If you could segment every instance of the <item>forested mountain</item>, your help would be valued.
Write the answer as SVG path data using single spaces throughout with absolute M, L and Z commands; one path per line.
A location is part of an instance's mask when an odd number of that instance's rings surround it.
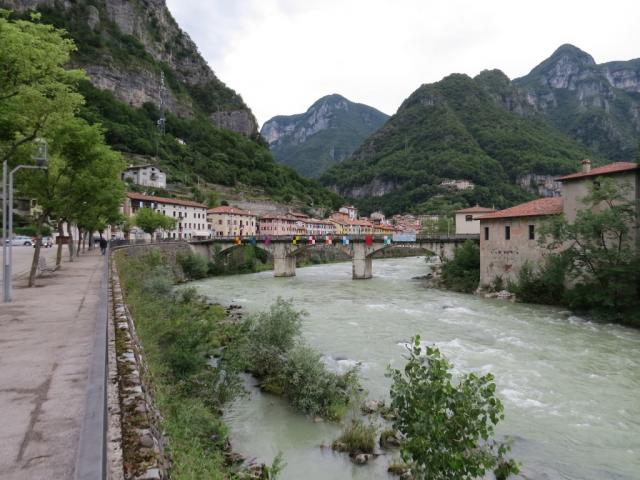
M 70 65 L 86 70 L 89 80 L 80 87 L 87 100 L 81 115 L 105 126 L 107 141 L 115 148 L 126 153 L 157 157 L 161 166 L 168 169 L 170 182 L 180 181 L 188 185 L 197 175 L 206 182 L 228 185 L 258 187 L 277 200 L 289 201 L 295 197 L 308 204 L 321 205 L 334 203 L 337 197 L 315 183 L 296 175 L 294 171 L 276 163 L 258 132 L 255 118 L 240 96 L 217 78 L 186 33 L 180 29 L 167 8 L 164 0 L 80 0 L 73 2 L 58 0 L 0 0 L 0 7 L 13 10 L 13 17 L 30 18 L 34 10 L 40 14 L 40 21 L 66 30 L 78 46 Z M 166 134 L 160 135 L 156 126 L 161 114 L 161 104 L 166 112 Z
M 528 102 L 525 94 L 513 85 L 501 71 L 483 71 L 473 79 L 463 74 L 453 74 L 436 83 L 423 85 L 404 101 L 395 115 L 380 129 L 368 138 L 350 159 L 330 169 L 321 177 L 321 181 L 341 194 L 354 199 L 365 210 L 382 209 L 389 213 L 406 210 L 425 212 L 448 205 L 468 205 L 476 203 L 489 206 L 504 207 L 532 196 L 516 184 L 518 179 L 531 173 L 557 175 L 577 169 L 581 159 L 594 156 L 589 150 L 555 129 L 544 120 Z M 460 190 L 440 185 L 447 180 L 467 180 L 476 184 L 474 189 Z
M 537 66 L 526 76 L 512 81 L 526 92 L 529 103 L 545 116 L 559 129 L 610 160 L 633 161 L 640 141 L 640 59 L 597 64 L 589 54 L 572 45 L 566 44 L 560 47 L 547 59 Z
M 317 177 L 325 170 L 349 157 L 368 136 L 385 123 L 389 116 L 367 105 L 352 102 L 338 94 L 332 94 L 317 100 L 305 113 L 288 116 L 276 116 L 264 123 L 260 133 L 268 142 L 272 152 L 278 161 L 293 168 L 301 174 L 310 177 Z

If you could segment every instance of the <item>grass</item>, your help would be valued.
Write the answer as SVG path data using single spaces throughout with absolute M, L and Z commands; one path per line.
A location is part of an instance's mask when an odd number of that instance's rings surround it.
M 376 442 L 376 429 L 374 425 L 370 424 L 366 424 L 359 420 L 355 420 L 346 426 L 338 439 L 333 444 L 333 448 L 337 450 L 347 450 L 350 454 L 367 453 L 371 453 L 374 451 Z
M 141 256 L 128 256 L 123 252 L 117 252 L 116 259 L 127 304 L 135 320 L 138 335 L 143 345 L 151 378 L 147 380 L 153 383 L 156 405 L 162 414 L 161 427 L 169 439 L 168 449 L 173 461 L 171 473 L 173 479 L 190 479 L 205 478 L 217 480 L 229 477 L 223 454 L 226 441 L 227 430 L 219 415 L 220 407 L 230 395 L 213 382 L 201 381 L 216 378 L 218 372 L 207 365 L 206 353 L 217 346 L 232 341 L 234 334 L 233 329 L 226 321 L 225 311 L 221 306 L 203 304 L 194 296 L 158 294 L 157 290 L 165 290 L 168 269 L 164 268 L 165 260 L 158 252 Z

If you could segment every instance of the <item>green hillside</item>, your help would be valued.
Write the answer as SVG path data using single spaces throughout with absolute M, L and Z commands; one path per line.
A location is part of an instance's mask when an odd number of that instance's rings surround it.
M 350 159 L 332 168 L 321 177 L 322 182 L 351 198 L 366 211 L 380 208 L 389 213 L 405 210 L 419 212 L 431 210 L 436 203 L 440 209 L 444 204 L 467 205 L 478 203 L 501 208 L 531 197 L 514 184 L 517 177 L 529 173 L 557 175 L 577 169 L 581 159 L 593 156 L 592 152 L 553 128 L 527 109 L 521 92 L 511 86 L 507 77 L 499 71 L 486 71 L 474 79 L 462 74 L 453 74 L 439 82 L 422 86 L 404 101 L 397 113 L 379 130 L 366 140 Z M 439 186 L 444 179 L 463 179 L 473 181 L 476 186 L 473 190 L 453 191 Z M 372 184 L 384 185 L 385 194 L 378 196 L 362 195 L 363 188 Z
M 87 103 L 79 114 L 89 120 L 104 125 L 108 143 L 118 151 L 146 156 L 149 161 L 157 161 L 168 173 L 168 181 L 189 186 L 195 183 L 197 176 L 206 182 L 263 192 L 277 201 L 297 201 L 307 205 L 334 205 L 338 197 L 316 183 L 301 177 L 292 170 L 275 162 L 265 143 L 258 133 L 255 118 L 240 96 L 218 79 L 199 53 L 196 46 L 175 22 L 163 0 L 122 2 L 110 0 L 81 0 L 74 2 L 39 0 L 23 0 L 16 5 L 0 1 L 0 6 L 17 8 L 12 17 L 29 19 L 35 11 L 40 15 L 40 21 L 64 29 L 75 42 L 78 50 L 72 55 L 72 66 L 86 70 L 89 80 L 80 86 Z M 157 127 L 161 104 L 166 112 L 166 134 L 161 135 Z
M 526 91 L 536 108 L 549 119 L 552 124 L 565 133 L 606 158 L 613 160 L 628 161 L 633 160 L 640 141 L 640 59 L 597 64 L 589 54 L 572 45 L 562 46 L 524 77 L 514 80 L 514 84 Z
M 288 116 L 277 116 L 264 123 L 261 134 L 269 141 L 271 150 L 278 161 L 293 168 L 302 175 L 315 178 L 330 167 L 348 158 L 368 136 L 384 124 L 389 116 L 367 105 L 352 102 L 341 96 L 334 94 L 319 99 L 303 114 Z

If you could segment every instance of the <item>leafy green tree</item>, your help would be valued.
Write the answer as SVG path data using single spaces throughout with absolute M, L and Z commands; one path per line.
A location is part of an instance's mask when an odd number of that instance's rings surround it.
M 401 446 L 401 454 L 404 461 L 411 466 L 413 476 L 417 479 L 442 480 L 474 479 L 483 477 L 487 471 L 497 470 L 497 478 L 505 479 L 511 473 L 518 473 L 518 466 L 514 461 L 505 459 L 510 447 L 492 440 L 495 425 L 504 418 L 502 402 L 496 397 L 494 378 L 491 374 L 479 376 L 473 373 L 462 375 L 455 384 L 452 380 L 452 366 L 435 347 L 421 348 L 420 337 L 416 336 L 412 341 L 408 361 L 403 370 L 393 369 L 389 374 L 393 381 L 391 389 L 391 406 L 395 413 L 394 428 L 400 431 L 404 437 Z
M 207 205 L 209 208 L 213 208 L 218 206 L 219 204 L 219 199 L 218 195 L 216 191 L 209 191 L 207 195 Z
M 146 233 L 152 236 L 158 230 L 170 230 L 175 228 L 176 219 L 168 217 L 149 208 L 141 208 L 137 213 L 135 217 L 135 224 L 139 227 Z
M 445 287 L 457 291 L 469 293 L 473 292 L 478 286 L 480 277 L 480 255 L 479 246 L 471 240 L 467 240 L 459 247 L 454 250 L 454 259 L 446 260 L 442 267 L 442 282 Z
M 574 221 L 570 223 L 563 215 L 554 219 L 542 229 L 541 241 L 546 242 L 549 249 L 557 255 L 565 256 L 568 266 L 568 273 L 574 284 L 566 296 L 570 307 L 600 312 L 608 316 L 612 315 L 622 320 L 639 321 L 637 313 L 640 304 L 640 257 L 635 244 L 638 206 L 631 194 L 631 186 L 622 184 L 606 177 L 598 177 L 591 187 L 588 195 L 581 200 L 585 207 L 579 210 Z
M 64 37 L 64 32 L 51 26 L 27 21 L 9 21 L 7 11 L 0 10 L 0 72 L 0 161 L 8 160 L 12 164 L 18 160 L 28 163 L 31 152 L 31 143 L 40 136 L 44 136 L 49 129 L 73 116 L 82 103 L 82 96 L 76 92 L 75 87 L 78 81 L 86 77 L 83 71 L 75 70 L 65 70 L 70 54 L 75 48 L 72 41 Z

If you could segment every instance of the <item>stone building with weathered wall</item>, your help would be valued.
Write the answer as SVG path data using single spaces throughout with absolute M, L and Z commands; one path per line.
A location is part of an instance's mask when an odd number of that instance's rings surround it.
M 529 261 L 534 266 L 539 265 L 548 251 L 538 244 L 539 231 L 544 222 L 549 220 L 551 216 L 562 214 L 562 197 L 552 197 L 539 199 L 499 211 L 480 216 L 480 287 L 492 285 L 499 277 L 505 282 L 509 280 L 515 281 L 522 266 Z

